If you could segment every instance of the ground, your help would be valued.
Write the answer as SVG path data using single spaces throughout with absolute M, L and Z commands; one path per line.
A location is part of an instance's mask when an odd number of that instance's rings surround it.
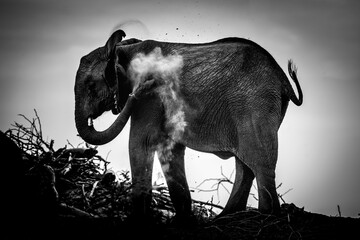
M 360 220 L 355 218 L 331 217 L 313 213 L 306 212 L 292 204 L 284 204 L 282 207 L 282 212 L 281 216 L 277 217 L 269 215 L 263 215 L 255 210 L 249 210 L 240 212 L 197 225 L 193 225 L 184 227 L 170 224 L 149 223 L 145 225 L 140 224 L 141 220 L 137 223 L 124 222 L 118 218 L 104 218 L 70 217 L 69 216 L 57 217 L 49 221 L 43 221 L 37 220 L 31 224 L 25 226 L 15 226 L 15 230 L 20 230 L 22 235 L 28 239 L 36 238 L 37 239 L 49 239 L 55 237 L 59 239 L 139 239 L 145 237 L 148 239 L 171 239 L 175 240 L 179 239 L 202 239 L 206 240 L 219 239 L 320 239 L 357 239 L 360 225 Z

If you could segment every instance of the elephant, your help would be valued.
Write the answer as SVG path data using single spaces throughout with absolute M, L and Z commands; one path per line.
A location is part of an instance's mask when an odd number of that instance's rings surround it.
M 123 40 L 126 35 L 124 31 L 118 29 L 110 36 L 105 45 L 94 50 L 81 58 L 75 81 L 75 124 L 80 137 L 89 144 L 100 145 L 110 142 L 120 133 L 130 117 L 129 153 L 132 183 L 132 203 L 134 216 L 151 216 L 152 170 L 155 152 L 157 154 L 163 170 L 177 219 L 185 220 L 192 217 L 192 201 L 185 173 L 184 158 L 186 147 L 201 152 L 212 153 L 223 159 L 235 157 L 235 166 L 236 172 L 233 187 L 227 203 L 220 215 L 245 210 L 250 189 L 255 178 L 258 188 L 258 208 L 260 212 L 278 215 L 280 208 L 275 182 L 275 170 L 278 153 L 278 130 L 283 120 L 290 100 L 299 107 L 303 101 L 303 95 L 297 76 L 297 69 L 292 60 L 288 60 L 288 72 L 297 89 L 297 96 L 287 76 L 272 56 L 263 48 L 251 40 L 233 37 L 206 43 L 175 43 L 131 38 Z M 181 58 L 181 63 L 177 69 L 177 76 L 172 78 L 177 81 L 176 92 L 178 99 L 184 106 L 181 110 L 185 124 L 180 134 L 174 136 L 172 126 L 168 124 L 168 110 L 158 91 L 166 82 L 166 76 L 152 72 L 144 75 L 140 83 L 134 82 L 131 61 L 140 55 L 145 56 L 151 54 L 155 49 L 165 57 L 177 56 Z M 91 121 L 109 110 L 118 115 L 110 127 L 102 131 L 96 130 Z M 172 103 L 177 104 L 176 97 Z

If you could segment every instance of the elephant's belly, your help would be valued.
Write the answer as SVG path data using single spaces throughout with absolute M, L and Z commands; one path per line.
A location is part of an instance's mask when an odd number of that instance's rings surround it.
M 213 153 L 217 155 L 221 158 L 226 159 L 233 156 L 233 154 L 236 148 L 237 137 L 235 133 L 237 129 L 232 129 L 232 134 L 229 134 L 229 131 L 224 129 L 224 127 L 219 124 L 217 126 L 209 125 L 205 123 L 200 124 L 188 124 L 185 128 L 185 130 L 181 141 L 185 146 L 197 151 L 205 152 L 209 153 Z

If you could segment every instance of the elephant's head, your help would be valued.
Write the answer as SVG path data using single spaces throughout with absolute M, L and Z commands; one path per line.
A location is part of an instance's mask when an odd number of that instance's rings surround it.
M 131 90 L 124 68 L 120 64 L 115 64 L 116 58 L 114 49 L 117 43 L 120 43 L 125 34 L 121 29 L 112 34 L 104 46 L 97 49 L 91 52 L 87 55 L 81 58 L 80 65 L 76 75 L 75 90 L 75 119 L 76 127 L 80 136 L 87 142 L 91 144 L 98 145 L 106 144 L 116 137 L 121 131 L 125 125 L 131 114 L 131 110 L 132 104 L 135 99 L 134 97 L 129 97 Z M 103 131 L 96 131 L 91 121 L 98 117 L 103 113 L 111 110 L 115 114 L 120 113 L 114 123 L 107 129 Z

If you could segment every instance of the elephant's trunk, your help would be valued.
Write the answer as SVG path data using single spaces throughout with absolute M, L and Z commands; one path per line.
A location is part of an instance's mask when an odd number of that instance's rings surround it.
M 103 131 L 97 131 L 93 126 L 91 117 L 87 115 L 81 100 L 77 97 L 75 104 L 75 121 L 77 130 L 81 138 L 86 142 L 93 145 L 102 145 L 107 143 L 113 140 L 122 130 L 126 124 L 131 114 L 133 105 L 136 100 L 134 96 L 129 96 L 126 103 L 124 107 L 116 119 L 109 128 Z

